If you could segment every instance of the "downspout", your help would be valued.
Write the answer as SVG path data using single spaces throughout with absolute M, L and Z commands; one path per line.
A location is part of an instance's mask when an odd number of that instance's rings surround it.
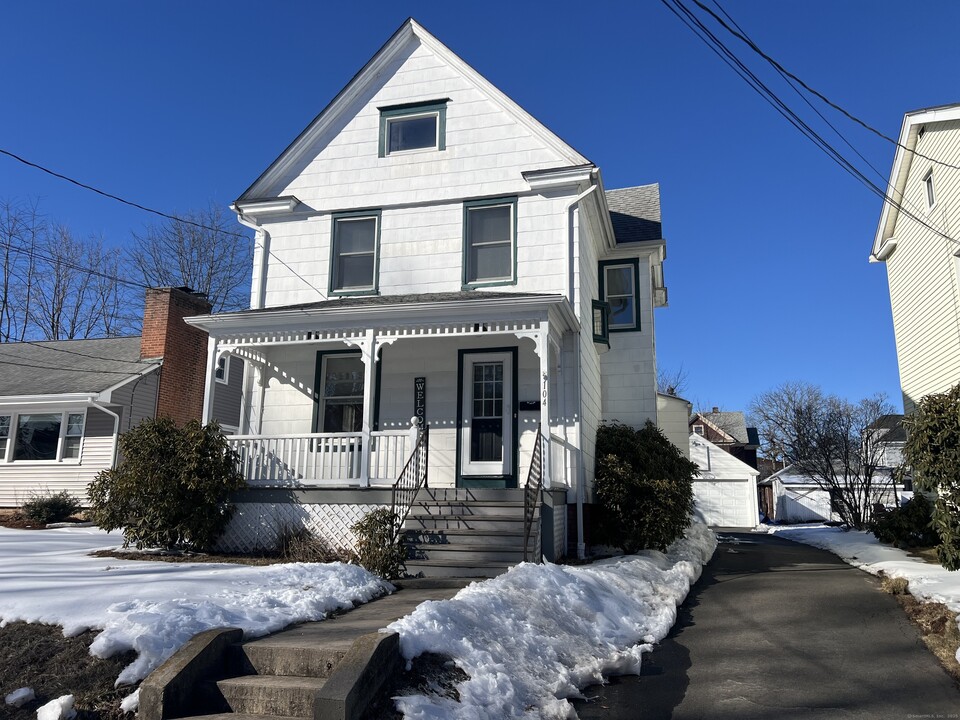
M 114 418 L 114 428 L 112 445 L 113 445 L 111 456 L 111 468 L 115 466 L 117 462 L 118 448 L 118 439 L 120 427 L 120 416 L 115 412 L 109 409 L 103 405 L 95 401 L 90 401 L 89 406 L 97 409 Z
M 576 404 L 577 412 L 580 419 L 577 434 L 578 468 L 576 484 L 577 557 L 581 560 L 585 559 L 585 546 L 583 508 L 585 491 L 585 472 L 583 454 L 583 436 L 582 377 L 582 335 L 578 333 L 577 344 L 577 387 Z M 596 182 L 592 182 L 591 186 L 572 200 L 568 206 L 569 240 L 567 252 L 568 256 L 568 300 L 574 305 L 575 298 L 574 277 L 575 279 L 574 256 L 575 231 L 574 224 L 574 209 L 578 207 L 582 200 L 598 189 Z

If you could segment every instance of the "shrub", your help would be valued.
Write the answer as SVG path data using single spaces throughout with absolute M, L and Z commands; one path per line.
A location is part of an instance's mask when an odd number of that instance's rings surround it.
M 932 526 L 932 505 L 922 494 L 917 493 L 910 501 L 898 508 L 877 512 L 869 526 L 870 531 L 882 542 L 894 545 L 901 548 L 937 545 L 938 537 Z
M 62 491 L 58 493 L 43 495 L 35 494 L 21 506 L 21 512 L 27 519 L 41 524 L 45 524 L 63 521 L 81 509 L 80 502 L 66 491 Z
M 685 457 L 649 420 L 639 431 L 622 424 L 603 425 L 597 431 L 596 496 L 606 518 L 600 524 L 601 542 L 621 547 L 629 554 L 648 547 L 663 550 L 680 537 L 689 524 L 693 505 L 692 481 L 697 471 L 697 465 Z
M 91 502 L 90 518 L 105 531 L 122 528 L 125 547 L 132 543 L 138 548 L 155 547 L 170 549 L 201 550 L 209 548 L 223 531 L 233 511 L 227 500 L 229 493 L 244 486 L 243 476 L 237 471 L 236 456 L 215 423 L 205 426 L 194 420 L 179 428 L 171 419 L 159 418 L 144 421 L 119 438 L 122 460 L 112 469 L 100 472 L 87 489 Z
M 280 534 L 277 545 L 277 553 L 284 561 L 291 562 L 325 563 L 337 561 L 348 562 L 354 560 L 354 555 L 351 551 L 332 547 L 324 538 L 306 528 L 295 528 L 287 527 Z
M 360 564 L 368 570 L 387 579 L 399 578 L 405 567 L 406 549 L 396 531 L 397 515 L 387 508 L 379 508 L 366 514 L 363 519 L 354 524 L 351 529 L 357 537 L 357 553 Z
M 915 489 L 936 493 L 937 497 L 932 516 L 932 525 L 939 539 L 937 550 L 939 561 L 948 570 L 960 570 L 960 384 L 945 393 L 927 396 L 921 399 L 914 413 L 903 420 L 909 434 L 904 449 L 906 463 L 912 467 Z

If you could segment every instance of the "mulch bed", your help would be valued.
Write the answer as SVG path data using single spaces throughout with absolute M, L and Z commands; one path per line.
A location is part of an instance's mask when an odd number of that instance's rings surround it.
M 46 529 L 46 526 L 38 523 L 25 517 L 18 510 L 6 510 L 0 509 L 0 527 L 4 527 L 13 529 L 36 530 Z M 71 523 L 80 523 L 85 522 L 84 518 L 77 516 L 72 516 L 63 521 Z

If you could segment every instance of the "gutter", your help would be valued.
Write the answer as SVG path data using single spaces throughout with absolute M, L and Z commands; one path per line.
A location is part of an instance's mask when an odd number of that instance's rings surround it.
M 261 252 L 258 273 L 258 283 L 251 297 L 251 309 L 258 309 L 263 307 L 265 302 L 265 292 L 268 261 L 270 253 L 268 249 L 269 241 L 269 234 L 261 225 L 254 220 L 248 219 L 240 209 L 238 203 L 231 207 L 236 212 L 238 223 L 255 231 L 255 236 L 254 240 L 255 246 L 259 245 Z
M 97 409 L 114 418 L 114 428 L 112 446 L 111 460 L 110 467 L 112 468 L 116 465 L 118 453 L 118 439 L 120 428 L 120 415 L 109 409 L 99 402 L 91 400 L 89 406 Z

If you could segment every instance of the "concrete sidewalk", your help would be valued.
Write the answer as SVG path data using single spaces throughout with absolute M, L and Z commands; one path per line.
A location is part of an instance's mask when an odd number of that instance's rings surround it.
M 244 642 L 244 646 L 254 646 L 259 648 L 294 649 L 307 645 L 347 651 L 356 639 L 369 633 L 376 632 L 411 612 L 421 603 L 430 600 L 447 600 L 476 579 L 465 578 L 415 578 L 395 582 L 397 592 L 362 605 L 341 615 L 337 615 L 325 620 L 292 626 L 268 636 Z

